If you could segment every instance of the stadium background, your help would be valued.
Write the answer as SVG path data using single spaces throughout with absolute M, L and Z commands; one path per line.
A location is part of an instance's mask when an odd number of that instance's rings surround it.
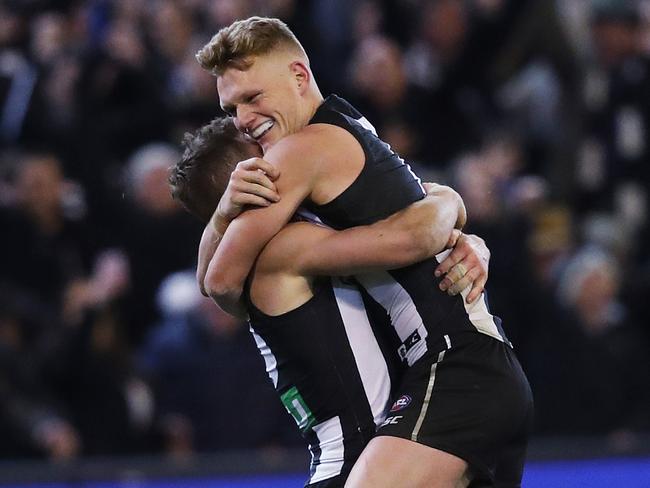
M 229 486 L 300 486 L 306 451 L 272 390 L 245 326 L 224 316 L 197 292 L 192 269 L 201 228 L 170 199 L 165 171 L 178 157 L 183 132 L 197 128 L 219 112 L 214 79 L 200 69 L 193 55 L 220 27 L 255 13 L 285 19 L 305 46 L 323 93 L 335 92 L 351 100 L 425 180 L 449 183 L 463 195 L 469 212 L 468 231 L 483 236 L 492 252 L 488 288 L 493 311 L 501 316 L 530 379 L 536 397 L 537 417 L 526 486 L 650 486 L 650 314 L 650 231 L 648 212 L 650 181 L 650 2 L 629 0 L 347 0 L 4 0 L 0 5 L 0 482 L 13 486 L 205 486 L 224 475 L 241 477 L 220 482 Z M 615 459 L 567 464 L 568 459 Z

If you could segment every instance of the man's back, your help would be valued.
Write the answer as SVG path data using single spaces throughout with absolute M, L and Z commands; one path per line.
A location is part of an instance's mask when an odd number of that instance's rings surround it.
M 396 355 L 384 353 L 380 344 L 389 339 L 381 335 L 387 328 L 386 317 L 375 304 L 354 285 L 337 278 L 313 278 L 297 275 L 291 268 L 292 249 L 286 244 L 303 232 L 309 232 L 314 226 L 305 222 L 287 225 L 267 246 L 258 259 L 246 294 L 252 332 L 266 365 L 267 371 L 287 411 L 292 415 L 309 446 L 312 458 L 309 484 L 328 480 L 327 486 L 342 486 L 350 469 L 385 417 L 391 394 L 391 376 L 398 368 Z M 286 239 L 283 233 L 290 234 L 291 239 Z

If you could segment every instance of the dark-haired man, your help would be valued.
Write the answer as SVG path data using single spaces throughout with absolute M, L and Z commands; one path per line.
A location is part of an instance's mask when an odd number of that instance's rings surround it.
M 294 417 L 310 448 L 312 460 L 308 487 L 342 487 L 354 463 L 386 417 L 391 401 L 391 379 L 400 375 L 402 367 L 397 352 L 399 344 L 390 333 L 390 324 L 384 311 L 352 281 L 328 277 L 412 264 L 443 249 L 452 236 L 454 225 L 464 223 L 464 208 L 458 195 L 447 187 L 432 184 L 425 199 L 401 213 L 374 225 L 339 231 L 315 224 L 303 210 L 269 242 L 256 262 L 244 296 L 253 334 L 266 364 L 267 371 L 286 408 Z M 186 136 L 184 158 L 174 167 L 170 177 L 173 195 L 193 214 L 205 221 L 212 217 L 216 203 L 230 181 L 229 194 L 220 200 L 221 210 L 207 228 L 224 226 L 229 222 L 222 215 L 235 216 L 241 209 L 241 204 L 262 203 L 266 199 L 246 191 L 249 183 L 262 181 L 256 165 L 265 162 L 253 160 L 249 169 L 241 169 L 230 177 L 238 160 L 259 154 L 259 147 L 236 130 L 231 119 L 216 119 L 193 135 Z M 382 280 L 381 276 L 366 272 L 357 276 L 369 280 Z M 273 199 L 273 192 L 268 188 L 263 194 Z

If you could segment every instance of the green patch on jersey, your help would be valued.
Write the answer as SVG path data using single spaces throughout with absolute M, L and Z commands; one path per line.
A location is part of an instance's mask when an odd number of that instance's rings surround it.
M 316 419 L 304 400 L 296 387 L 294 386 L 281 395 L 281 400 L 288 412 L 292 415 L 301 431 L 304 431 L 310 428 L 314 425 Z

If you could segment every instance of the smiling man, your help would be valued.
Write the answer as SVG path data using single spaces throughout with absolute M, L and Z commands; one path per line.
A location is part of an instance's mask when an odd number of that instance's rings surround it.
M 478 486 L 520 487 L 532 402 L 529 386 L 497 317 L 489 313 L 483 289 L 487 275 L 459 247 L 441 262 L 434 257 L 410 266 L 385 272 L 380 279 L 360 279 L 364 290 L 386 309 L 399 344 L 395 350 L 407 368 L 397 387 L 395 405 L 351 473 L 347 485 L 355 487 L 466 487 L 470 480 Z M 289 29 L 278 19 L 250 18 L 223 28 L 197 55 L 203 67 L 215 73 L 222 108 L 232 115 L 238 128 L 263 148 L 265 162 L 259 164 L 266 174 L 256 171 L 249 181 L 256 188 L 251 192 L 262 199 L 270 190 L 273 203 L 246 211 L 223 227 L 205 229 L 198 274 L 208 293 L 227 311 L 242 312 L 241 297 L 247 277 L 264 246 L 278 233 L 302 204 L 330 226 L 339 230 L 374 223 L 418 202 L 426 195 L 421 183 L 402 159 L 380 140 L 367 120 L 344 100 L 333 95 L 324 99 L 314 79 L 304 50 Z M 473 283 L 472 289 L 463 289 L 463 279 Z M 451 276 L 463 278 L 450 288 Z
M 371 271 L 411 264 L 440 251 L 459 234 L 452 229 L 465 221 L 464 207 L 458 194 L 445 186 L 429 185 L 426 199 L 389 218 L 371 225 L 338 232 L 318 224 L 302 211 L 272 239 L 256 261 L 245 291 L 251 330 L 267 368 L 267 372 L 285 407 L 294 418 L 309 447 L 312 457 L 308 488 L 335 488 L 343 486 L 355 462 L 386 417 L 392 387 L 401 375 L 403 367 L 397 352 L 399 343 L 393 335 L 386 313 L 351 278 L 342 279 L 331 276 L 365 271 L 357 279 L 382 281 L 382 275 L 366 274 Z M 184 156 L 172 169 L 170 180 L 173 195 L 192 213 L 205 222 L 210 220 L 220 197 L 221 213 L 236 215 L 241 211 L 240 203 L 252 196 L 243 176 L 256 178 L 256 169 L 231 174 L 239 159 L 260 154 L 260 148 L 236 130 L 230 118 L 217 118 L 193 134 L 186 135 Z M 218 215 L 211 225 L 228 226 Z M 221 198 L 230 179 L 231 183 L 227 196 Z

